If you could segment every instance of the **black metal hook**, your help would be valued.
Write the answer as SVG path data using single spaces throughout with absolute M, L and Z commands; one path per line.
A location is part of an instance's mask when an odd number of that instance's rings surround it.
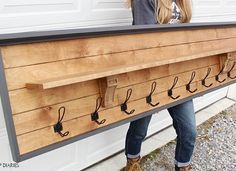
M 202 85 L 208 88 L 212 86 L 214 84 L 212 83 L 208 85 L 206 85 L 206 80 L 209 75 L 211 71 L 211 67 L 210 69 L 209 67 L 207 73 L 205 77 L 202 81 Z
M 235 60 L 233 65 L 227 74 L 228 77 L 232 79 L 235 79 L 236 77 L 236 76 L 234 77 L 231 76 L 231 72 L 234 68 L 236 63 Z
M 224 64 L 220 71 L 215 77 L 216 81 L 220 82 L 218 83 L 224 83 L 222 82 L 226 81 L 226 79 L 220 80 L 219 75 L 220 77 L 220 75 L 223 71 L 225 67 L 225 66 Z
M 102 104 L 102 97 L 98 97 L 96 101 L 96 107 L 94 113 L 91 114 L 91 120 L 95 122 L 99 125 L 104 124 L 106 121 L 106 119 L 104 119 L 101 121 L 100 122 L 98 121 L 99 117 L 98 111 L 100 108 Z
M 172 92 L 173 89 L 176 85 L 178 81 L 178 77 L 176 76 L 174 79 L 173 85 L 172 86 L 168 91 L 168 96 L 175 100 L 179 98 L 180 96 L 179 94 L 177 97 L 173 97 L 173 90 Z
M 191 84 L 194 79 L 196 75 L 196 72 L 194 71 L 193 70 L 190 81 L 189 82 L 186 86 L 186 90 L 190 92 L 191 93 L 195 93 L 197 91 L 197 87 L 195 90 L 191 90 L 190 84 Z
M 63 137 L 68 135 L 69 133 L 69 131 L 67 131 L 64 133 L 61 132 L 63 129 L 62 123 L 61 123 L 64 117 L 65 111 L 65 107 L 63 106 L 64 107 L 60 107 L 58 111 L 58 121 L 54 126 L 54 132 L 57 133 L 55 132 L 59 133 L 60 136 Z M 62 117 L 61 115 L 62 113 Z
M 127 92 L 126 99 L 124 103 L 122 104 L 121 105 L 121 111 L 122 111 L 129 115 L 133 113 L 134 113 L 135 109 L 134 109 L 129 112 L 127 111 L 128 107 L 127 108 L 127 103 L 130 98 L 132 93 L 132 89 L 128 89 Z
M 152 104 L 152 96 L 156 88 L 157 83 L 156 82 L 155 80 L 152 84 L 151 88 L 151 92 L 150 93 L 146 98 L 146 103 L 150 104 L 152 107 L 155 107 L 161 103 L 157 102 L 156 104 Z

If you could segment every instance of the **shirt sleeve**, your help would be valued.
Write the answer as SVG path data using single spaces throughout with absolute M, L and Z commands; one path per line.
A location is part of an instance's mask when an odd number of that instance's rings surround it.
M 132 3 L 132 7 L 133 25 L 140 25 L 155 24 L 157 23 L 156 19 L 155 6 L 154 0 L 133 0 Z

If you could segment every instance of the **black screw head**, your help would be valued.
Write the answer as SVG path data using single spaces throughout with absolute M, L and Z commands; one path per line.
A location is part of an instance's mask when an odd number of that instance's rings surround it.
M 127 109 L 127 104 L 125 103 L 121 105 L 121 111 L 126 111 Z
M 58 123 L 54 125 L 54 132 L 61 132 L 63 129 L 63 127 L 61 123 L 59 121 Z
M 95 121 L 99 119 L 99 115 L 98 112 L 93 112 L 95 113 L 91 114 L 91 117 L 92 121 Z

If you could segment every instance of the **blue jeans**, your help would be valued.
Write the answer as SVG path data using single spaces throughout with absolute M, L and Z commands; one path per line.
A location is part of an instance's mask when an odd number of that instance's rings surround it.
M 189 165 L 192 156 L 196 138 L 196 126 L 194 109 L 192 100 L 191 100 L 175 106 L 170 108 L 168 108 L 168 110 L 173 120 L 173 125 L 176 131 L 177 135 L 177 143 L 175 151 L 175 165 L 179 167 L 181 167 Z M 146 136 L 147 132 L 148 126 L 150 122 L 152 115 L 131 122 L 126 136 L 125 151 L 126 156 L 129 158 L 135 158 L 139 156 L 140 155 L 141 147 L 142 142 Z

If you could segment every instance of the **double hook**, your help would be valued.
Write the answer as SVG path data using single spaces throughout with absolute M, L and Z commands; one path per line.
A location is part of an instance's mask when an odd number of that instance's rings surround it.
M 157 83 L 156 82 L 155 80 L 152 84 L 151 88 L 151 92 L 150 93 L 146 98 L 146 103 L 147 103 L 153 107 L 155 107 L 161 103 L 158 102 L 155 104 L 152 103 L 152 96 L 156 88 Z
M 220 75 L 223 71 L 225 67 L 225 66 L 224 64 L 220 71 L 215 77 L 216 81 L 220 82 L 218 83 L 224 83 L 222 82 L 226 81 L 226 79 L 220 80 Z
M 203 86 L 207 87 L 208 88 L 212 86 L 214 84 L 212 83 L 208 85 L 206 85 L 206 80 L 210 74 L 211 70 L 211 68 L 208 68 L 207 74 L 206 75 L 202 81 L 201 81 Z
M 54 132 L 57 133 L 55 132 L 59 133 L 60 136 L 63 137 L 67 136 L 69 133 L 69 131 L 67 131 L 64 133 L 61 132 L 63 129 L 62 123 L 61 123 L 64 117 L 65 111 L 65 107 L 63 106 L 64 107 L 60 107 L 58 111 L 58 121 L 54 126 Z
M 190 92 L 191 93 L 195 93 L 197 91 L 197 87 L 195 90 L 191 90 L 190 84 L 191 84 L 194 79 L 196 75 L 196 72 L 194 71 L 193 70 L 190 81 L 189 82 L 186 86 L 186 90 Z
M 173 85 L 172 86 L 168 91 L 168 96 L 172 98 L 174 100 L 178 99 L 180 96 L 179 94 L 177 97 L 173 97 L 173 89 L 176 85 L 178 81 L 178 77 L 176 76 L 174 79 Z
M 64 117 L 66 108 L 63 106 L 58 109 L 58 120 L 56 124 L 54 126 L 54 132 L 59 134 L 62 138 L 69 135 L 69 131 L 62 133 L 63 129 L 62 121 Z M 95 122 L 99 125 L 106 123 L 106 119 L 99 121 L 99 116 L 98 112 L 102 104 L 102 97 L 98 97 L 96 101 L 96 106 L 95 110 L 91 115 L 91 120 Z M 129 112 L 127 111 L 128 107 L 127 104 L 132 94 L 132 90 L 131 88 L 127 90 L 126 99 L 121 105 L 121 111 L 122 111 L 129 115 L 135 112 L 135 109 L 133 109 Z M 154 81 L 151 86 L 151 90 L 149 94 L 146 98 L 146 103 L 147 103 L 153 107 L 157 107 L 160 103 L 158 102 L 154 104 L 153 102 L 152 104 L 152 97 L 154 92 L 155 92 L 157 85 L 156 81 Z M 177 85 L 178 81 L 178 76 L 176 76 L 173 83 L 172 87 L 168 90 L 168 96 L 175 100 L 181 97 L 179 95 L 175 97 L 173 95 L 173 90 L 176 85 Z M 191 93 L 193 93 L 197 91 L 197 87 L 195 90 L 191 90 L 191 84 L 196 76 L 196 72 L 194 71 L 193 70 L 190 80 L 186 86 L 186 90 L 190 92 Z M 203 86 L 208 87 L 206 88 L 212 87 L 213 83 L 206 85 L 206 80 L 210 74 L 212 68 L 208 68 L 207 73 L 203 80 L 201 81 Z M 225 67 L 225 64 L 221 69 L 219 73 L 215 76 L 216 81 L 220 82 L 221 83 L 225 81 L 227 79 L 220 80 L 220 75 L 223 71 Z M 235 68 L 236 62 L 234 62 L 232 66 L 228 72 L 227 71 L 227 76 L 232 79 L 236 79 L 236 76 L 232 78 L 231 73 L 234 68 Z
M 100 122 L 98 121 L 99 117 L 98 111 L 100 108 L 102 104 L 102 97 L 98 97 L 96 101 L 96 106 L 95 110 L 91 115 L 91 120 L 95 122 L 99 125 L 104 124 L 106 121 L 106 119 L 104 119 L 101 121 Z
M 134 109 L 129 112 L 127 111 L 128 107 L 127 106 L 127 102 L 128 102 L 130 98 L 132 93 L 132 89 L 128 89 L 127 92 L 126 99 L 124 103 L 122 104 L 121 105 L 121 111 L 122 111 L 129 115 L 135 112 L 135 109 Z
M 231 71 L 234 69 L 236 62 L 234 61 L 233 65 L 229 71 L 228 70 L 227 76 L 232 79 L 235 79 L 236 77 L 236 76 L 234 77 L 231 76 Z

